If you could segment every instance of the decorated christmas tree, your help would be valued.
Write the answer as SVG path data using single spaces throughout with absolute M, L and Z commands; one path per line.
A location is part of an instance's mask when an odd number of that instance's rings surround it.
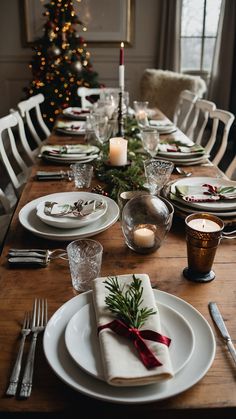
M 24 88 L 28 97 L 40 93 L 45 96 L 45 101 L 42 105 L 43 116 L 48 126 L 52 127 L 55 119 L 61 111 L 69 106 L 80 106 L 80 98 L 78 97 L 77 90 L 79 86 L 94 87 L 99 87 L 98 78 L 98 74 L 94 71 L 90 61 L 90 53 L 86 49 L 87 45 L 83 37 L 79 35 L 79 29 L 84 30 L 85 28 L 81 21 L 76 14 L 74 9 L 72 0 L 53 0 L 43 6 L 47 9 L 43 14 L 46 19 L 43 29 L 43 36 L 34 42 L 33 48 L 34 54 L 30 66 L 33 75 L 33 79 L 30 84 L 29 88 Z

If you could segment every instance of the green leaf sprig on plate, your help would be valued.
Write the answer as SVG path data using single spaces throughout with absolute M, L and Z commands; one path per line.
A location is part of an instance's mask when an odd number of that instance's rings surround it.
M 142 299 L 143 292 L 142 281 L 133 274 L 133 280 L 126 291 L 120 285 L 118 281 L 117 277 L 108 277 L 108 279 L 104 281 L 106 288 L 110 291 L 109 295 L 105 297 L 105 302 L 110 311 L 118 318 L 124 322 L 127 326 L 139 329 L 145 322 L 149 316 L 157 313 L 152 308 L 144 307 L 140 307 L 143 302 L 143 297 Z

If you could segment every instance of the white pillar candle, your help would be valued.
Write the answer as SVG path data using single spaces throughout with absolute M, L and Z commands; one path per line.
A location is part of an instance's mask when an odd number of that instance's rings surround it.
M 137 228 L 134 232 L 133 240 L 135 245 L 139 247 L 145 248 L 149 248 L 154 246 L 155 244 L 155 236 L 154 231 L 148 228 L 144 227 L 142 228 Z
M 122 166 L 127 164 L 127 142 L 128 141 L 123 138 L 119 137 L 114 137 L 116 138 L 111 138 L 109 142 L 110 143 L 109 148 L 109 161 L 112 166 Z
M 193 219 L 188 222 L 188 226 L 198 231 L 205 232 L 215 232 L 220 230 L 221 228 L 219 224 L 209 219 L 201 218 L 195 218 L 197 219 Z

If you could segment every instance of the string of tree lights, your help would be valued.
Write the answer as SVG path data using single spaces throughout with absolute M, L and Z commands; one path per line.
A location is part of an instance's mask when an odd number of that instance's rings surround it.
M 29 65 L 33 76 L 30 86 L 24 89 L 28 97 L 39 93 L 43 93 L 45 97 L 45 101 L 42 105 L 43 116 L 49 127 L 52 127 L 56 118 L 61 111 L 69 106 L 80 106 L 80 98 L 78 97 L 77 90 L 79 86 L 93 87 L 97 87 L 101 86 L 98 80 L 98 74 L 93 69 L 90 59 L 90 52 L 86 49 L 87 45 L 84 39 L 78 32 L 78 25 L 80 25 L 83 32 L 85 32 L 86 28 L 76 14 L 74 8 L 72 0 L 53 0 L 43 6 L 47 9 L 43 14 L 47 20 L 43 27 L 43 36 L 34 42 L 33 48 L 34 55 Z

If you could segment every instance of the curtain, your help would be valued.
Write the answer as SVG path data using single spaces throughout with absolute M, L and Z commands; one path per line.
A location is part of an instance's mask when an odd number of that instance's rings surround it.
M 233 73 L 235 54 L 234 55 L 236 39 L 236 0 L 222 0 L 221 12 L 219 21 L 218 34 L 216 42 L 212 69 L 212 73 L 208 96 L 209 99 L 216 103 L 218 108 L 226 110 L 231 110 L 231 103 L 235 102 L 231 96 L 233 82 L 234 84 L 234 96 L 235 94 L 235 79 Z
M 158 46 L 156 62 L 156 67 L 159 69 L 175 71 L 180 72 L 180 40 L 181 22 L 181 18 L 182 0 L 158 0 L 158 15 L 159 19 L 158 24 L 159 31 L 158 32 Z

